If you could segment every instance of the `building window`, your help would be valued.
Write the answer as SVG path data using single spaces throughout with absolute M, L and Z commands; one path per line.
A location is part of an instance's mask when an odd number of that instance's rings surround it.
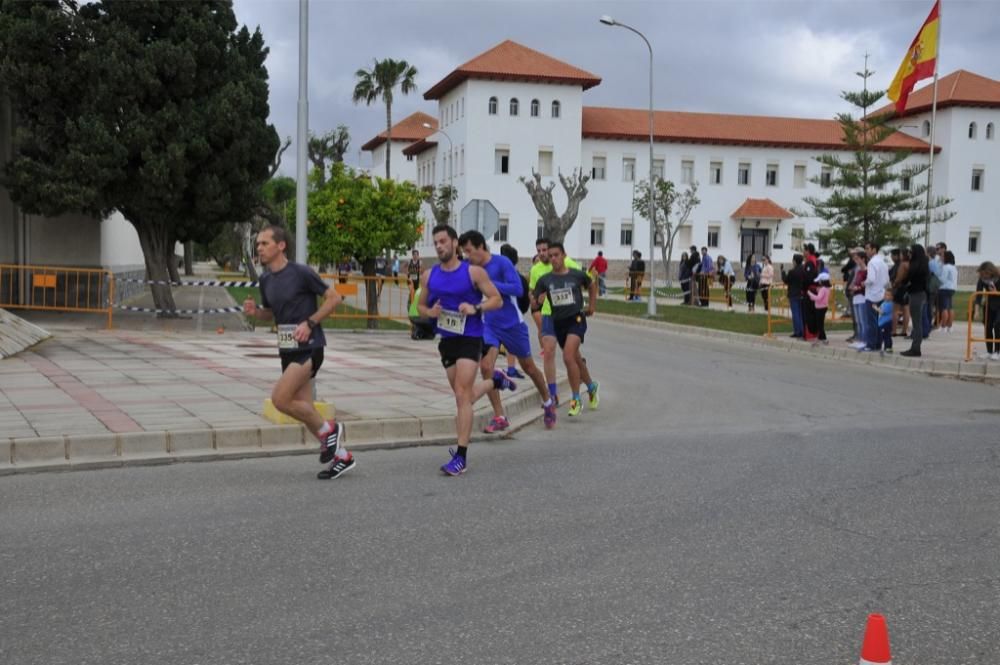
M 994 140 L 994 123 L 991 122 L 986 125 L 986 140 Z
M 530 104 L 530 117 L 539 117 L 540 113 L 540 103 L 538 99 L 533 99 Z
M 718 248 L 719 244 L 720 226 L 709 226 L 708 228 L 706 245 L 710 248 Z
M 827 166 L 823 166 L 821 171 L 820 178 L 820 183 L 821 187 L 826 188 L 831 187 L 832 183 L 832 168 Z
M 635 158 L 629 157 L 625 157 L 623 160 L 623 181 L 628 182 L 634 182 L 635 178 L 635 166 L 636 162 Z
M 901 190 L 905 192 L 911 191 L 912 185 L 911 176 L 906 175 L 902 177 L 901 182 Z
M 517 116 L 519 112 L 519 102 L 517 98 L 512 98 L 509 103 L 509 112 L 510 116 Z
M 804 227 L 793 227 L 791 230 L 791 250 L 794 252 L 799 253 L 803 251 L 803 247 L 805 235 L 805 231 Z
M 980 168 L 977 168 L 972 170 L 972 178 L 971 187 L 972 191 L 982 191 L 983 189 L 984 169 Z
M 931 125 L 929 120 L 924 120 L 922 127 L 922 135 L 925 137 L 930 137 Z
M 544 223 L 540 218 L 537 222 L 536 240 L 544 237 Z
M 592 158 L 592 170 L 591 175 L 593 180 L 605 180 L 606 174 L 606 158 L 596 156 Z
M 509 164 L 510 151 L 507 149 L 495 149 L 495 174 L 506 174 L 510 173 Z
M 980 238 L 981 232 L 977 230 L 971 230 L 969 234 L 968 247 L 968 252 L 971 254 L 978 254 L 980 246 Z
M 633 242 L 633 224 L 630 222 L 624 222 L 621 224 L 620 235 L 620 244 L 623 246 L 631 246 Z
M 655 179 L 660 180 L 664 179 L 664 159 L 654 159 L 652 165 L 652 174 Z
M 723 166 L 722 162 L 714 161 L 710 163 L 710 184 L 717 185 L 722 185 L 722 176 Z
M 977 139 L 977 125 L 975 122 L 971 122 L 969 126 L 968 133 L 968 139 Z
M 493 237 L 494 242 L 507 242 L 509 233 L 509 216 L 502 215 L 499 218 L 498 228 Z
M 738 170 L 738 185 L 750 185 L 750 171 L 751 167 L 750 163 L 739 163 Z
M 464 117 L 465 113 L 464 112 L 464 97 L 462 97 L 460 103 L 460 113 L 461 117 Z
M 538 155 L 538 171 L 540 176 L 552 176 L 553 170 L 553 154 L 551 150 L 539 150 Z
M 491 97 L 489 100 L 488 111 L 489 115 L 497 115 L 498 111 L 498 101 L 496 97 Z
M 804 188 L 806 183 L 806 165 L 794 165 L 794 171 L 793 175 L 794 185 L 795 188 Z
M 602 246 L 604 243 L 604 223 L 602 219 L 601 221 L 592 221 L 590 231 L 590 244 L 593 246 Z
M 681 184 L 685 184 L 689 185 L 693 183 L 694 179 L 694 160 L 682 160 L 681 167 Z
M 778 184 L 778 164 L 768 164 L 766 168 L 766 186 L 776 187 Z
M 561 107 L 559 101 L 553 101 L 551 107 L 551 118 L 560 118 L 560 113 Z

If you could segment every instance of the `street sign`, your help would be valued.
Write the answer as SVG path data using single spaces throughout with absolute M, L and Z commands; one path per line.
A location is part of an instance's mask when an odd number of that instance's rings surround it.
M 472 230 L 478 230 L 488 240 L 499 230 L 499 214 L 497 210 L 489 200 L 481 199 L 472 199 L 463 208 L 460 215 L 459 226 L 460 232 Z

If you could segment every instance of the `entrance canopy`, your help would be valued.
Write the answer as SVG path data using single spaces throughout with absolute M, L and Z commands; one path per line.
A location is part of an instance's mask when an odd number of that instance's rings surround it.
M 736 221 L 747 220 L 780 220 L 793 218 L 795 216 L 790 212 L 769 199 L 758 199 L 748 198 L 737 210 L 732 213 L 731 218 Z

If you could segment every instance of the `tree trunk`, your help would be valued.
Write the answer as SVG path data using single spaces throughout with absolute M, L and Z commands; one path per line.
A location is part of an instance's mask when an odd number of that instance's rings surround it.
M 386 179 L 390 179 L 391 140 L 391 103 L 386 103 L 386 110 L 387 131 L 386 154 Z
M 194 252 L 193 241 L 189 241 L 184 244 L 184 272 L 185 276 L 194 276 L 193 263 L 193 254 Z
M 169 277 L 171 282 L 179 282 L 181 281 L 177 263 L 177 258 L 174 249 L 176 245 L 176 240 L 171 236 L 164 251 L 165 253 L 165 259 L 168 270 Z
M 376 258 L 369 258 L 362 261 L 362 271 L 364 276 L 369 277 L 365 280 L 365 287 L 367 310 L 367 328 L 371 330 L 378 329 L 379 325 L 378 312 L 379 314 L 379 303 L 377 285 L 377 279 L 372 279 L 376 274 Z
M 165 248 L 169 243 L 169 234 L 165 228 L 141 223 L 130 219 L 138 235 L 143 253 L 146 266 L 148 279 L 165 282 L 171 281 L 167 265 Z M 151 284 L 151 289 L 155 308 L 163 311 L 158 315 L 162 317 L 177 318 L 176 307 L 170 286 L 165 284 Z

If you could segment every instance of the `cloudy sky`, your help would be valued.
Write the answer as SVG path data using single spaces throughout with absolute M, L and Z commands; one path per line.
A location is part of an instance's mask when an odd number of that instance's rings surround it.
M 587 0 L 310 0 L 309 81 L 310 128 L 318 134 L 345 123 L 353 137 L 348 162 L 370 164 L 370 154 L 359 155 L 359 146 L 384 128 L 384 106 L 355 106 L 351 100 L 355 71 L 383 58 L 404 59 L 417 68 L 419 93 L 397 98 L 392 116 L 394 122 L 419 109 L 436 116 L 436 106 L 422 99 L 422 93 L 461 64 L 508 38 L 599 75 L 604 81 L 584 95 L 586 105 L 646 108 L 648 97 L 647 50 L 639 38 L 628 31 L 599 24 L 602 13 L 643 30 L 653 46 L 655 65 L 654 102 L 656 109 L 827 118 L 851 109 L 839 98 L 841 90 L 859 90 L 861 81 L 855 74 L 863 68 L 866 52 L 876 88 L 886 89 L 910 43 L 933 5 L 931 0 L 606 0 L 599 2 Z M 259 25 L 270 48 L 271 118 L 281 136 L 295 138 L 298 76 L 298 0 L 235 0 L 237 19 L 252 28 Z M 940 75 L 962 68 L 1000 80 L 1000 0 L 942 0 Z M 294 175 L 295 145 L 285 155 L 282 171 Z

